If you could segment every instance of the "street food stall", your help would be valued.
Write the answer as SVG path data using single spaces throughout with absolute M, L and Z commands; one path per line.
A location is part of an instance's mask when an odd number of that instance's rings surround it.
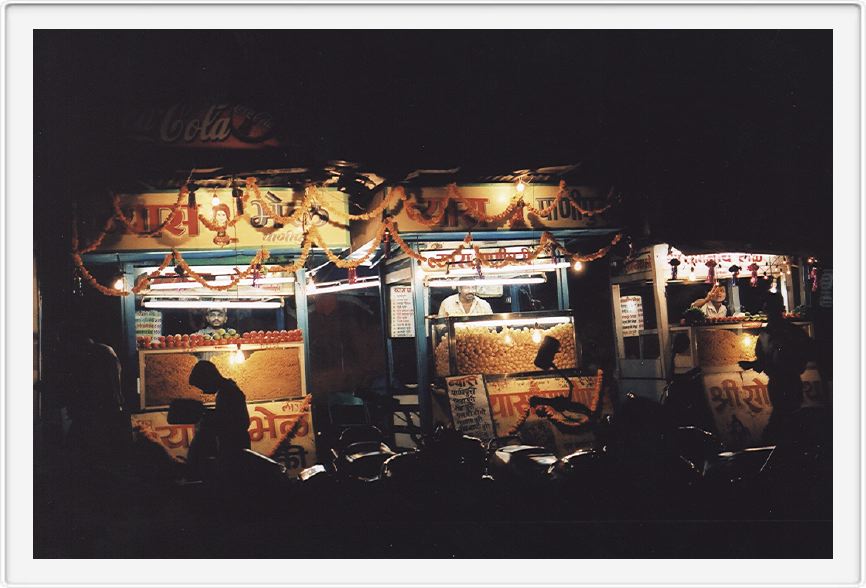
M 454 172 L 417 171 L 399 185 L 375 192 L 370 207 L 383 209 L 389 231 L 383 238 L 385 252 L 380 271 L 389 393 L 401 403 L 394 416 L 395 443 L 401 447 L 413 447 L 419 432 L 429 432 L 437 423 L 452 424 L 458 429 L 486 440 L 516 432 L 529 415 L 529 396 L 571 396 L 595 410 L 601 387 L 601 374 L 581 372 L 580 336 L 575 331 L 569 300 L 568 273 L 580 271 L 584 263 L 603 257 L 623 237 L 611 220 L 617 199 L 611 187 L 568 186 L 562 177 L 574 171 L 574 166 L 488 177 L 468 177 Z M 544 372 L 533 363 L 540 344 L 548 334 L 560 344 L 554 362 L 558 371 Z M 378 240 L 376 219 L 351 224 L 352 240 L 356 250 Z M 553 433 L 555 446 L 563 453 L 572 447 L 564 436 Z
M 759 331 L 766 322 L 763 306 L 767 293 L 778 293 L 784 302 L 787 318 L 814 338 L 814 331 L 809 312 L 808 261 L 799 257 L 774 253 L 728 252 L 696 248 L 686 253 L 669 244 L 658 244 L 638 250 L 627 259 L 612 264 L 611 290 L 619 388 L 622 394 L 631 393 L 662 401 L 668 383 L 675 378 L 689 374 L 698 375 L 703 388 L 702 404 L 706 409 L 707 421 L 726 444 L 735 449 L 758 445 L 772 409 L 767 392 L 767 375 L 750 370 L 743 370 L 737 362 L 754 360 Z M 815 364 L 810 362 L 802 376 L 805 405 L 818 405 L 829 401 Z M 703 310 L 710 298 L 715 298 L 716 312 Z
M 183 459 L 194 433 L 194 425 L 168 423 L 168 407 L 174 399 L 212 400 L 187 383 L 191 369 L 201 359 L 212 361 L 224 376 L 235 380 L 247 398 L 252 449 L 283 462 L 296 472 L 317 460 L 309 384 L 310 360 L 306 283 L 306 272 L 323 250 L 348 248 L 348 225 L 329 218 L 348 214 L 348 196 L 334 187 L 321 187 L 314 194 L 280 185 L 259 186 L 257 178 L 251 176 L 243 185 L 235 180 L 202 180 L 184 185 L 177 191 L 114 196 L 109 218 L 97 236 L 74 238 L 73 254 L 78 278 L 106 295 L 120 298 L 125 346 L 120 353 L 128 398 L 134 397 L 138 408 L 130 418 L 135 433 L 158 441 L 173 458 Z M 105 268 L 117 268 L 109 286 L 96 280 L 93 274 L 106 275 Z

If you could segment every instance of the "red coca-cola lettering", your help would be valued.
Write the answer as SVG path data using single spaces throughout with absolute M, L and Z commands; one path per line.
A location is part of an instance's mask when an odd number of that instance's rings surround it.
M 162 142 L 172 143 L 181 139 L 186 142 L 200 141 L 205 142 L 223 141 L 231 135 L 231 110 L 228 104 L 211 105 L 205 112 L 203 117 L 190 116 L 190 111 L 179 103 L 167 109 L 161 120 L 159 137 Z

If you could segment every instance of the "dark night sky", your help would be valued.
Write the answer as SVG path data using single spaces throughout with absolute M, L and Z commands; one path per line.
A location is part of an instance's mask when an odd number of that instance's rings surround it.
M 658 235 L 689 239 L 724 239 L 806 247 L 829 253 L 832 195 L 832 51 L 829 31 L 336 31 L 246 32 L 154 31 L 40 32 L 36 39 L 36 92 L 37 168 L 53 193 L 80 193 L 81 187 L 140 173 L 142 164 L 175 170 L 191 164 L 183 153 L 157 157 L 118 140 L 119 117 L 128 107 L 221 98 L 255 105 L 276 114 L 285 148 L 268 156 L 286 166 L 345 158 L 395 180 L 416 168 L 457 166 L 505 172 L 515 169 L 584 161 L 608 175 L 632 205 L 650 209 Z M 228 153 L 196 154 L 196 165 L 225 163 Z

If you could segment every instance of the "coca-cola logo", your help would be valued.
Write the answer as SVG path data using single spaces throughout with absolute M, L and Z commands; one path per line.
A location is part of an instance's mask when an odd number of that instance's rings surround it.
M 182 103 L 177 103 L 165 108 L 154 108 L 130 114 L 124 121 L 125 131 L 135 139 L 162 144 L 190 147 L 222 147 L 263 145 L 273 139 L 276 126 L 274 119 L 270 114 L 245 105 L 225 103 L 215 103 L 197 107 Z

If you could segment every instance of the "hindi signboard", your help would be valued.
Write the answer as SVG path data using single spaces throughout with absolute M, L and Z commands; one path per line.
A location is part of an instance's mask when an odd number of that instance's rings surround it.
M 492 439 L 496 434 L 491 414 L 490 405 L 484 380 L 482 375 L 446 377 L 446 383 L 453 422 L 456 430 L 468 435 L 477 437 L 484 441 Z
M 622 323 L 623 337 L 629 337 L 638 336 L 644 328 L 644 319 L 642 303 L 642 298 L 639 296 L 621 296 L 620 300 Z
M 390 303 L 390 336 L 393 338 L 415 338 L 414 309 L 411 286 L 396 285 L 391 287 L 389 295 Z
M 535 396 L 550 398 L 569 395 L 569 387 L 563 376 L 544 376 L 511 377 L 498 379 L 488 378 L 486 383 L 493 418 L 498 435 L 517 434 L 529 441 L 542 441 L 529 436 L 548 437 L 548 442 L 538 443 L 542 445 L 552 445 L 558 455 L 565 455 L 579 448 L 585 440 L 585 435 L 578 423 L 565 427 L 558 426 L 548 418 L 531 419 L 524 417 L 530 413 L 530 397 Z M 572 400 L 583 404 L 593 411 L 597 409 L 600 397 L 602 381 L 602 373 L 600 369 L 595 376 L 572 376 L 568 378 L 572 385 Z M 534 427 L 535 432 L 528 431 Z
M 249 432 L 252 450 L 285 464 L 293 476 L 316 461 L 315 437 L 309 406 L 302 400 L 283 401 L 247 404 L 250 420 Z M 151 442 L 160 445 L 174 461 L 184 461 L 195 434 L 195 424 L 168 424 L 168 410 L 162 410 L 130 415 L 133 435 L 137 442 Z
M 261 188 L 261 195 L 252 196 L 244 205 L 244 218 L 230 225 L 237 217 L 236 205 L 230 188 L 211 190 L 200 190 L 196 203 L 183 198 L 177 213 L 159 232 L 152 234 L 138 234 L 158 227 L 170 217 L 171 211 L 178 198 L 178 192 L 157 192 L 120 196 L 120 207 L 136 232 L 129 232 L 118 222 L 106 235 L 97 251 L 157 250 L 175 248 L 182 250 L 204 250 L 244 248 L 299 248 L 303 242 L 305 227 L 314 226 L 328 247 L 347 247 L 349 243 L 348 218 L 348 200 L 346 194 L 330 188 L 318 189 L 317 200 L 328 213 L 310 213 L 300 216 L 293 224 L 283 225 L 267 214 L 272 211 L 281 216 L 292 216 L 299 199 L 290 188 Z M 206 221 L 215 229 L 208 228 Z
M 705 392 L 714 420 L 717 433 L 727 446 L 735 450 L 762 445 L 763 432 L 773 411 L 767 386 L 769 378 L 763 373 L 748 371 L 707 374 L 703 376 Z M 803 391 L 803 407 L 825 406 L 829 399 L 817 370 L 810 367 L 801 376 Z
M 500 230 L 522 230 L 529 229 L 537 231 L 582 228 L 609 228 L 614 226 L 618 207 L 608 208 L 615 200 L 616 190 L 610 186 L 568 186 L 568 197 L 556 197 L 560 190 L 558 184 L 533 183 L 522 195 L 523 201 L 537 210 L 548 210 L 546 217 L 529 212 L 529 206 L 517 207 L 512 214 L 488 223 L 475 220 L 476 215 L 494 216 L 503 214 L 515 197 L 515 184 L 507 182 L 460 185 L 461 202 L 454 202 L 447 186 L 425 186 L 407 187 L 407 200 L 398 204 L 388 211 L 400 233 L 422 233 L 478 230 L 482 228 Z M 352 223 L 351 227 L 353 247 L 358 248 L 375 237 L 380 222 L 378 218 Z M 369 209 L 376 209 L 389 194 L 385 188 L 378 190 L 369 205 Z M 586 215 L 581 211 L 605 211 Z

